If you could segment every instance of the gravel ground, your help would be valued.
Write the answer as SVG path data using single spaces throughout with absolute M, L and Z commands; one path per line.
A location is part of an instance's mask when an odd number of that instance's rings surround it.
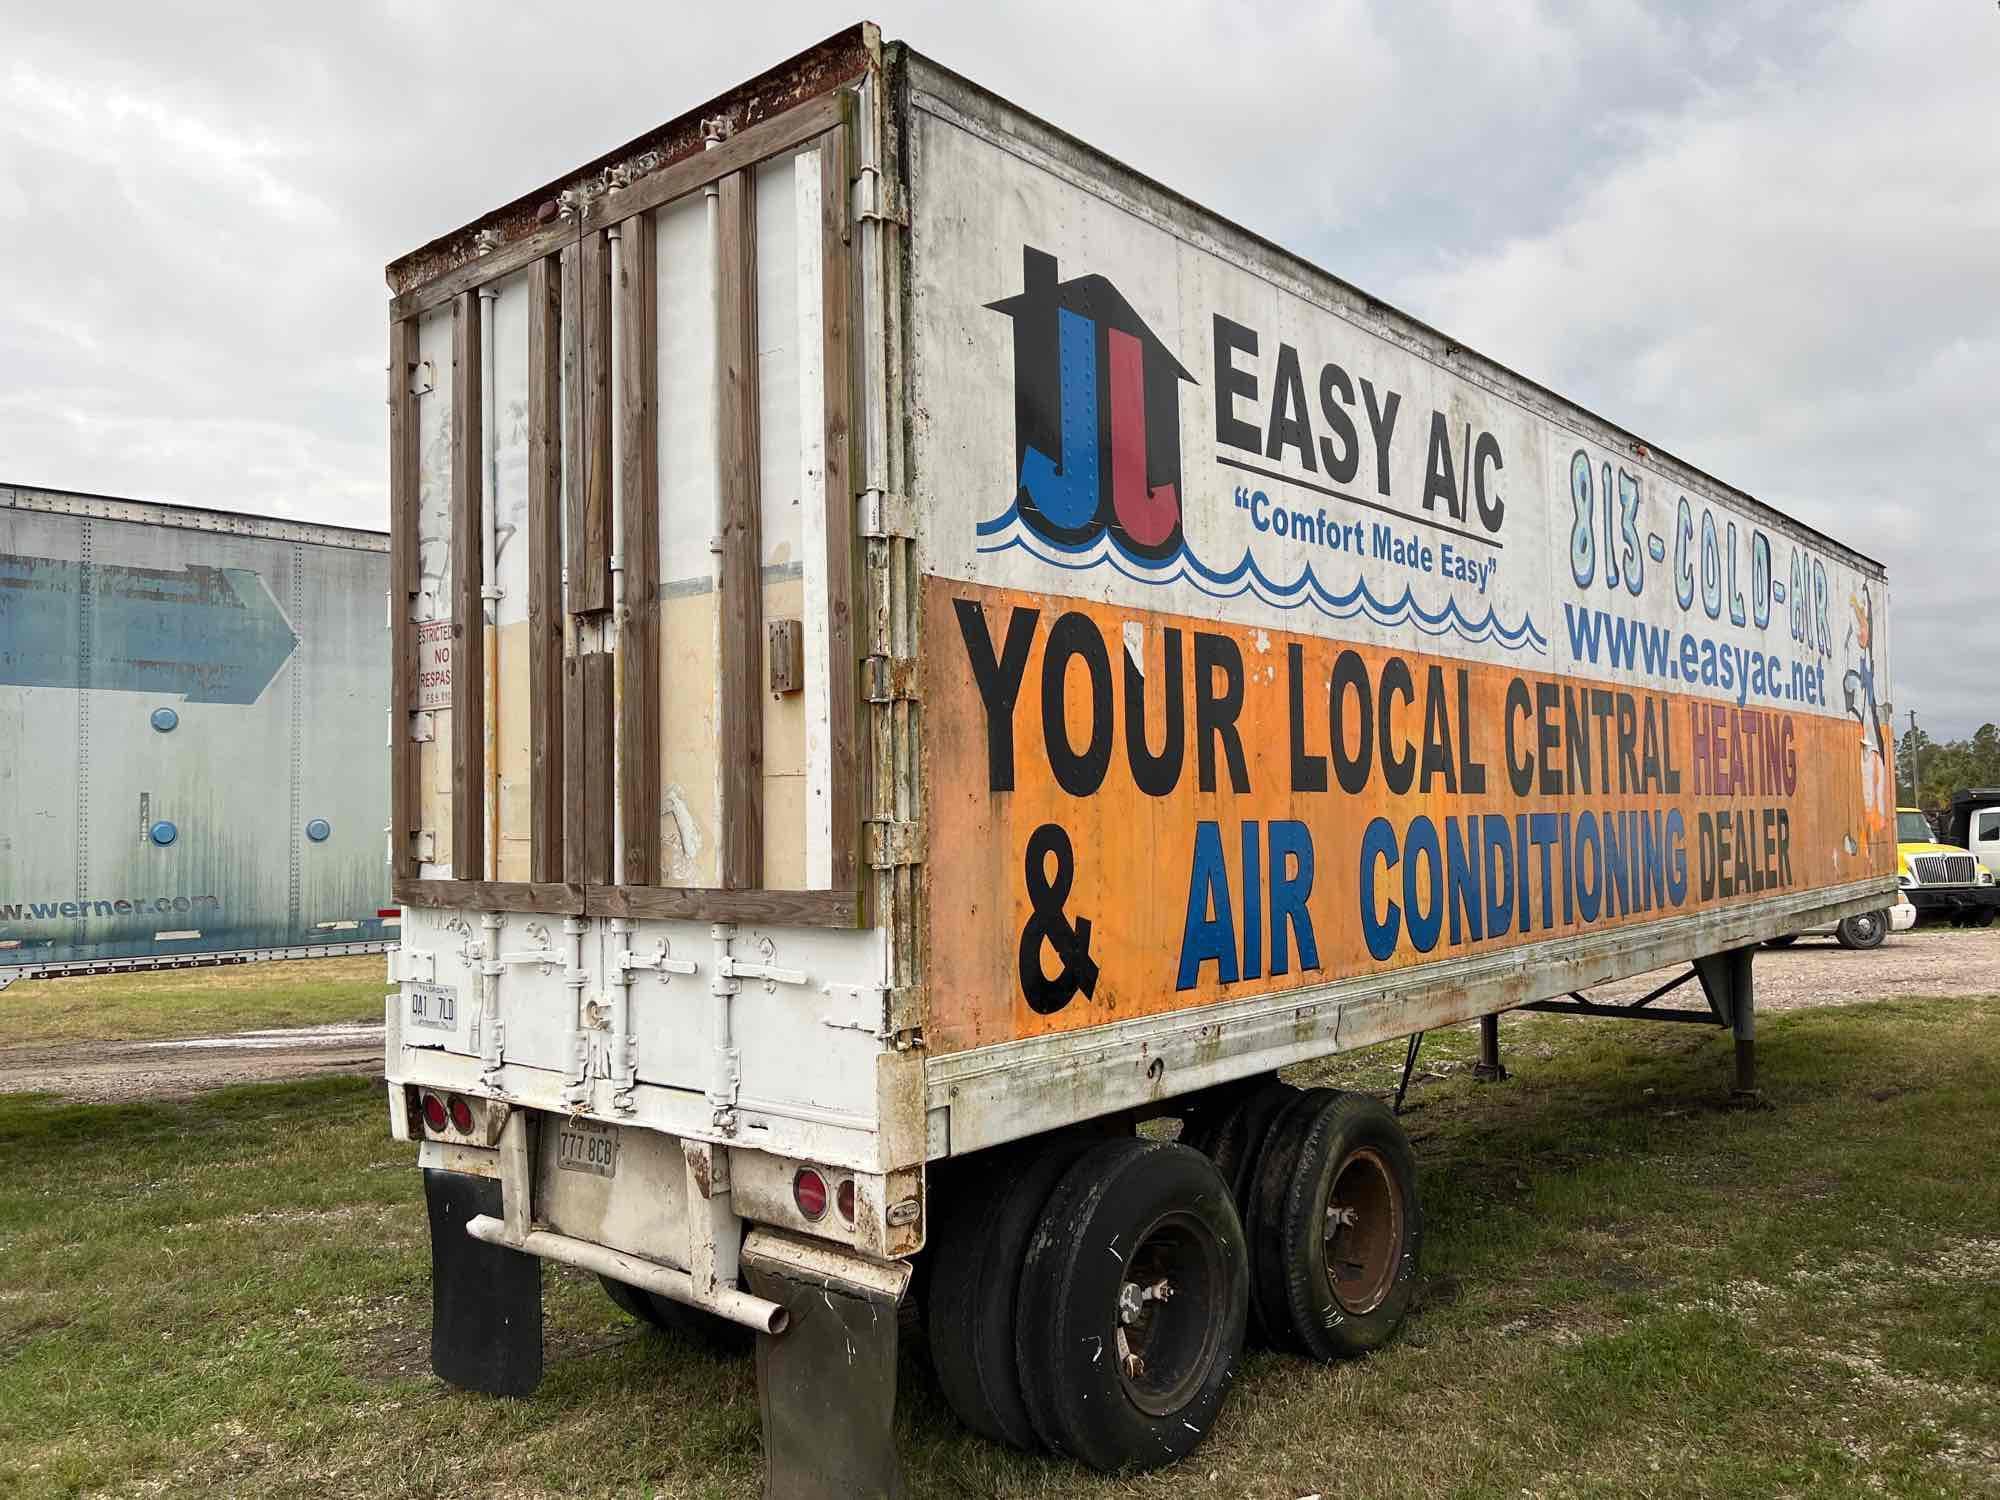
M 1761 949 L 1754 964 L 1755 1004 L 1759 1013 L 1908 996 L 1939 997 L 2000 995 L 2000 926 L 1986 929 L 1921 928 L 1887 937 L 1879 949 L 1855 952 L 1840 947 L 1832 937 L 1805 937 L 1789 947 Z M 1636 997 L 1684 970 L 1670 967 L 1594 989 L 1592 998 Z M 1706 1008 L 1698 986 L 1692 983 L 1655 1003 L 1697 1009 Z
M 380 1073 L 383 1065 L 383 1027 L 378 1023 L 313 1027 L 165 1041 L 98 1041 L 0 1048 L 0 1092 L 54 1092 L 78 1101 L 100 1103 L 146 1098 L 177 1098 L 236 1084 L 344 1074 Z

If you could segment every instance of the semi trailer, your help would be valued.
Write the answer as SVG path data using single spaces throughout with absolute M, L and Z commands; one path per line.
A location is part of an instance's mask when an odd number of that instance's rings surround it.
M 416 1146 L 431 1220 L 434 1370 L 460 1387 L 525 1396 L 541 1376 L 541 1263 L 594 1271 L 627 1311 L 676 1335 L 754 1330 L 769 1494 L 892 1493 L 898 1311 L 916 1301 L 950 1407 L 978 1433 L 1108 1470 L 1175 1461 L 1211 1427 L 1247 1337 L 1318 1360 L 1364 1355 L 1394 1334 L 1418 1278 L 1424 1215 L 1409 1140 L 1380 1100 L 1280 1082 L 1285 1066 L 1477 1019 L 1496 1064 L 1499 1013 L 1522 1008 L 1716 1022 L 1735 1033 L 1737 1088 L 1756 1088 L 1752 953 L 1764 940 L 1895 900 L 1885 575 L 1881 566 L 1193 203 L 863 24 L 389 265 L 394 892 L 405 911 L 385 1043 L 392 1131 Z M 1672 964 L 1700 984 L 1708 1009 L 1608 1008 L 1590 987 Z
M 388 770 L 381 753 L 389 707 L 383 626 L 389 539 L 381 532 L 22 485 L 0 485 L 0 989 L 20 978 L 382 952 L 397 932 L 385 835 Z

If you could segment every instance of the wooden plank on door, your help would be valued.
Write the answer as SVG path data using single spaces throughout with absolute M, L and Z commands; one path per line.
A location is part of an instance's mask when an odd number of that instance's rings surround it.
M 848 243 L 848 172 L 844 129 L 837 128 L 820 137 L 822 293 L 826 565 L 829 746 L 831 761 L 829 786 L 832 888 L 853 889 L 857 882 L 860 825 L 858 795 L 857 672 L 853 602 L 855 595 L 855 495 L 850 447 L 855 350 L 851 334 L 853 298 Z
M 454 592 L 451 693 L 452 715 L 452 858 L 454 878 L 477 881 L 485 878 L 484 685 L 481 523 L 483 502 L 482 362 L 478 292 L 461 293 L 454 302 L 454 367 L 451 441 L 452 491 L 451 531 Z
M 388 381 L 390 416 L 390 565 L 389 604 L 392 663 L 389 736 L 390 744 L 392 873 L 398 880 L 417 876 L 415 837 L 418 821 L 417 749 L 410 735 L 411 714 L 416 704 L 416 650 L 410 603 L 419 586 L 418 510 L 419 424 L 411 379 L 418 360 L 418 327 L 414 318 L 392 321 Z
M 576 659 L 581 663 L 581 709 L 583 721 L 581 765 L 583 870 L 585 884 L 605 884 L 611 880 L 613 863 L 613 745 L 611 727 L 614 696 L 613 657 L 607 653 L 590 653 Z
M 562 665 L 564 629 L 561 584 L 562 427 L 562 279 L 559 261 L 552 256 L 536 260 L 529 270 L 528 377 L 528 512 L 527 516 L 529 684 L 529 881 L 548 884 L 563 879 L 564 715 Z
M 718 194 L 718 375 L 720 382 L 719 472 L 722 507 L 719 616 L 721 795 L 721 882 L 725 889 L 753 889 L 762 885 L 763 844 L 762 789 L 763 780 L 762 705 L 759 677 L 762 629 L 754 182 L 749 171 L 735 171 L 720 179 Z
M 564 804 L 564 883 L 605 885 L 611 880 L 613 811 L 611 718 L 613 694 L 612 656 L 602 652 L 565 657 L 563 664 L 564 739 L 567 776 Z
M 573 509 L 569 547 L 569 608 L 574 614 L 601 611 L 611 607 L 609 572 L 612 483 L 611 300 L 610 255 L 603 232 L 583 236 L 577 259 L 577 349 L 580 395 L 580 451 L 571 456 Z
M 583 657 L 571 654 L 562 660 L 563 753 L 564 757 L 562 878 L 566 883 L 582 885 L 593 871 L 586 857 L 588 787 L 585 782 L 587 733 Z
M 613 232 L 620 236 L 618 263 L 619 333 L 618 385 L 622 511 L 619 543 L 622 566 L 619 612 L 618 774 L 621 814 L 619 880 L 627 884 L 656 885 L 660 879 L 661 707 L 659 600 L 658 385 L 656 286 L 656 226 L 650 213 L 624 220 Z

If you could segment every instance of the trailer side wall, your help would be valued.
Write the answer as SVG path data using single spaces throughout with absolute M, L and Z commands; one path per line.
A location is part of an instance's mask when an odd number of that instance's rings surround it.
M 1004 1124 L 953 1114 L 953 1149 L 1104 1096 L 1085 1058 L 1146 1070 L 1148 1041 L 1177 1037 L 1174 1066 L 1267 1059 L 1395 1034 L 1776 931 L 1808 911 L 1888 901 L 1894 862 L 1884 579 L 1879 567 L 1153 186 L 939 69 L 912 57 L 909 126 L 914 507 L 921 523 L 932 846 L 933 1105 L 1012 1071 L 1035 1097 Z M 1337 1024 L 1336 1008 L 1398 995 L 1401 1023 Z

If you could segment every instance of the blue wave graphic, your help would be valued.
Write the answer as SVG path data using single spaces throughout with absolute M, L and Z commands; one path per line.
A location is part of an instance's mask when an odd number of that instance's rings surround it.
M 1549 642 L 1525 612 L 1517 627 L 1504 626 L 1490 605 L 1483 615 L 1467 616 L 1454 598 L 1434 612 L 1417 602 L 1409 585 L 1394 602 L 1377 600 L 1364 577 L 1344 591 L 1333 590 L 1319 580 L 1309 559 L 1299 577 L 1288 584 L 1275 581 L 1263 572 L 1248 548 L 1235 566 L 1219 571 L 1205 564 L 1185 546 L 1168 558 L 1154 559 L 1134 554 L 1108 529 L 1084 543 L 1065 544 L 1043 537 L 1022 521 L 1016 504 L 976 528 L 981 553 L 994 556 L 1018 548 L 1046 564 L 1071 571 L 1091 571 L 1106 565 L 1129 580 L 1156 587 L 1185 581 L 1213 599 L 1228 599 L 1251 595 L 1272 608 L 1287 610 L 1310 606 L 1332 619 L 1366 618 L 1385 627 L 1409 626 L 1430 637 L 1454 635 L 1470 643 L 1495 642 L 1510 651 L 1530 650 L 1546 656 Z

